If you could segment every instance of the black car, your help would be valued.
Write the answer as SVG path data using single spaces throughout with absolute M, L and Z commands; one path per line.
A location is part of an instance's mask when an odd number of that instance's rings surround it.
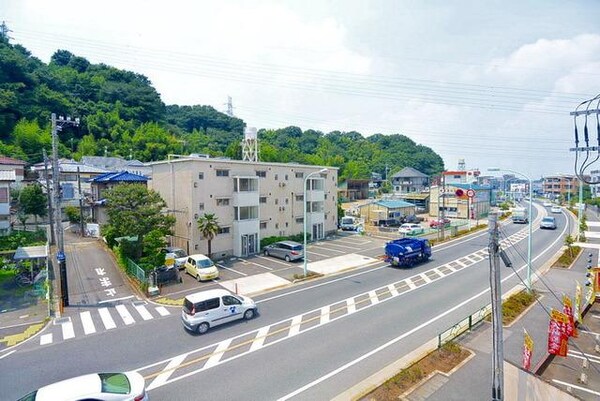
M 162 267 L 155 268 L 152 274 L 155 278 L 156 285 L 160 285 L 167 284 L 173 282 L 177 282 L 181 283 L 183 281 L 179 273 L 179 270 L 173 266 L 160 266 Z

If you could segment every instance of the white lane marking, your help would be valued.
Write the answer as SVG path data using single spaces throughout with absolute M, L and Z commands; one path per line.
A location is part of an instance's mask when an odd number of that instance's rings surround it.
M 321 245 L 314 244 L 311 246 L 316 247 L 317 247 L 320 249 L 343 254 L 348 253 L 347 251 L 343 251 L 326 247 Z M 308 252 L 310 252 L 309 250 Z
M 289 333 L 289 337 L 291 337 L 297 335 L 300 331 L 300 327 L 302 320 L 303 315 L 297 315 L 292 319 Z
M 599 396 L 600 396 L 600 392 L 597 392 L 580 386 L 570 383 L 562 381 L 555 379 L 552 380 L 552 381 L 559 384 L 573 388 L 581 391 Z
M 377 296 L 376 291 L 373 290 L 368 293 L 370 301 L 372 305 L 376 304 L 380 302 Z
M 87 335 L 97 332 L 91 316 L 91 312 L 89 311 L 85 311 L 80 313 L 81 321 L 83 326 L 84 334 Z
M 145 320 L 149 320 L 153 318 L 153 317 L 145 307 L 144 305 L 134 305 L 135 308 L 143 319 Z
M 120 298 L 110 299 L 98 302 L 98 304 L 109 303 L 134 298 L 134 295 L 129 296 Z
M 567 355 L 575 358 L 584 360 L 586 359 L 593 363 L 600 364 L 600 358 L 595 355 L 582 353 L 574 352 L 569 350 Z
M 324 257 L 329 258 L 331 257 L 331 255 L 327 255 L 318 253 L 310 250 L 307 250 L 307 254 L 313 254 L 315 255 Z
M 62 327 L 63 339 L 66 340 L 75 337 L 74 329 L 73 324 L 71 321 L 60 324 Z
M 40 337 L 40 345 L 46 345 L 52 343 L 53 339 L 53 334 L 51 333 L 47 334 L 45 334 Z
M 320 324 L 325 324 L 330 321 L 330 305 L 328 305 L 323 307 L 322 306 L 321 311 Z
M 117 310 L 121 318 L 126 325 L 130 325 L 135 323 L 135 321 L 127 309 L 125 305 L 120 304 L 116 306 L 116 310 Z
M 327 242 L 326 244 L 329 246 L 337 246 L 341 248 L 345 248 L 354 251 L 356 251 L 356 246 L 353 246 L 341 245 L 334 242 Z
M 448 264 L 443 266 L 444 267 L 452 271 L 452 272 L 456 272 L 456 269 Z
M 166 316 L 170 314 L 170 313 L 167 308 L 163 307 L 165 306 L 160 306 L 155 308 L 158 313 L 162 316 Z
M 100 308 L 98 311 L 104 325 L 107 330 L 111 329 L 115 329 L 116 325 L 110 314 L 108 308 Z
M 262 348 L 263 345 L 269 331 L 270 327 L 271 326 L 265 326 L 258 330 L 254 341 L 253 341 L 251 346 L 249 352 L 252 352 Z
M 208 369 L 218 364 L 220 361 L 224 353 L 229 347 L 233 339 L 231 338 L 219 343 L 217 347 L 213 353 L 207 361 L 203 367 L 204 369 Z
M 268 267 L 253 261 L 248 261 L 249 263 L 265 269 L 271 271 L 274 269 L 269 267 Z
M 463 268 L 467 267 L 467 265 L 458 260 L 454 260 L 456 261 L 452 261 L 458 264 Z
M 418 287 L 413 283 L 411 279 L 408 279 L 404 280 L 407 285 L 408 285 L 411 290 L 415 289 L 416 288 Z
M 183 354 L 173 358 L 165 368 L 163 372 L 158 375 L 147 388 L 147 390 L 151 390 L 154 388 L 164 385 L 170 377 L 175 370 L 175 368 L 181 364 L 189 354 Z
M 427 283 L 433 282 L 432 281 L 432 279 L 428 277 L 425 273 L 423 273 L 418 276 L 420 277 Z
M 389 286 L 388 284 L 388 289 L 392 297 L 399 295 L 399 294 L 394 284 L 390 284 Z
M 247 276 L 247 274 L 240 272 L 236 270 L 217 263 L 216 265 L 220 268 L 227 269 L 225 270 L 231 271 L 243 276 Z
M 292 266 L 291 264 L 278 260 L 277 261 L 274 257 L 258 256 L 257 254 L 257 257 L 263 259 L 268 260 L 275 263 L 283 265 L 288 267 Z
M 370 351 L 321 377 L 318 379 L 278 399 L 278 401 L 285 401 L 313 387 L 362 361 L 402 340 L 408 336 L 437 321 L 449 314 L 460 308 L 477 298 L 489 292 L 489 289 L 485 289 L 464 301 L 447 310 L 427 321 L 421 324 L 380 346 Z M 554 242 L 550 244 L 547 248 L 531 261 L 533 262 L 541 257 L 560 240 L 562 240 L 564 234 L 568 226 L 565 225 L 564 229 Z M 526 268 L 527 264 L 525 264 L 518 269 L 501 280 L 501 283 L 513 278 L 519 272 Z
M 433 268 L 432 271 L 436 273 L 438 275 L 442 277 L 446 275 L 440 271 L 439 268 Z
M 346 300 L 347 306 L 347 313 L 350 314 L 356 312 L 356 307 L 354 298 L 349 298 Z

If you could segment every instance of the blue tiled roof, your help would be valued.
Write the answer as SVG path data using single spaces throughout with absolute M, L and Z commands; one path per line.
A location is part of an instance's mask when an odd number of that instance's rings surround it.
M 477 190 L 491 190 L 491 186 L 483 186 L 474 184 L 458 183 L 448 183 L 446 185 L 448 186 L 452 186 L 466 190 L 470 189 Z
M 412 203 L 410 203 L 405 201 L 397 200 L 381 200 L 383 201 L 379 201 L 375 202 L 375 204 L 391 209 L 407 207 L 412 207 L 416 206 Z
M 120 172 L 111 172 L 100 175 L 90 180 L 90 182 L 100 183 L 115 182 L 147 182 L 148 178 L 142 175 L 134 174 L 124 171 Z

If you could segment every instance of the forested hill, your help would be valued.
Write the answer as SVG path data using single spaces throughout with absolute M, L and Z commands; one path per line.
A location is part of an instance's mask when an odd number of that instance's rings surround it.
M 84 155 L 104 155 L 130 157 L 144 161 L 165 160 L 168 154 L 208 153 L 213 156 L 227 156 L 237 160 L 241 158 L 241 142 L 246 121 L 219 112 L 210 106 L 195 105 L 191 106 L 165 105 L 147 77 L 102 64 L 94 64 L 65 50 L 57 50 L 48 65 L 33 56 L 23 46 L 10 44 L 6 38 L 0 37 L 0 154 L 35 163 L 42 160 L 42 148 L 51 151 L 50 114 L 80 117 L 80 127 L 64 128 L 60 135 L 60 156 L 78 159 Z M 437 173 L 443 169 L 443 160 L 430 148 L 416 144 L 406 136 L 376 134 L 366 138 L 357 132 L 336 132 L 324 133 L 312 130 L 303 131 L 296 126 L 275 130 L 259 130 L 261 161 L 305 163 L 340 167 L 340 178 L 369 178 L 371 172 L 384 172 L 386 167 L 392 173 L 407 165 L 428 174 Z

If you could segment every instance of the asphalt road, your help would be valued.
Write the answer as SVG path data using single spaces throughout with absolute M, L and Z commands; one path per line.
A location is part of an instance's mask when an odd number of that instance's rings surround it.
M 3 399 L 13 399 L 37 387 L 75 375 L 97 371 L 139 370 L 147 379 L 151 399 L 160 400 L 220 399 L 227 400 L 269 400 L 273 399 L 324 400 L 331 398 L 421 345 L 458 321 L 489 303 L 489 262 L 481 253 L 489 239 L 485 232 L 447 244 L 434 247 L 434 260 L 411 269 L 391 268 L 382 262 L 372 267 L 304 284 L 258 297 L 260 315 L 251 321 L 239 322 L 213 329 L 203 336 L 188 333 L 182 329 L 177 309 L 163 317 L 144 321 L 133 325 L 43 346 L 31 341 L 10 354 L 0 354 L 0 384 Z M 535 230 L 533 238 L 534 268 L 541 266 L 562 244 L 567 225 L 565 215 L 557 215 L 559 229 L 555 231 Z M 503 224 L 501 239 L 507 237 L 516 242 L 506 251 L 523 278 L 527 248 L 526 225 Z M 509 289 L 518 282 L 511 269 L 503 268 L 503 289 Z

